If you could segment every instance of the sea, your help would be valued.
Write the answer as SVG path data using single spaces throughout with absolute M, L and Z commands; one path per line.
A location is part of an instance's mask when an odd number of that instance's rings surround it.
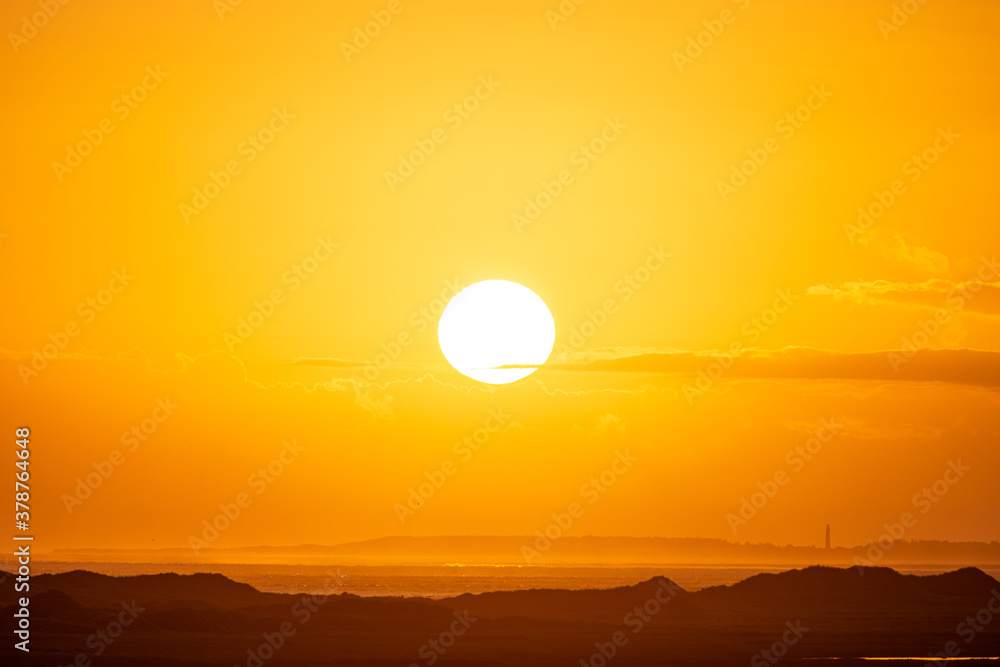
M 201 572 L 219 573 L 235 581 L 248 584 L 261 591 L 291 594 L 319 593 L 334 594 L 345 592 L 361 596 L 386 596 L 444 598 L 470 593 L 538 589 L 604 589 L 633 585 L 660 575 L 669 578 L 686 590 L 693 591 L 712 586 L 733 584 L 757 574 L 782 572 L 799 566 L 781 565 L 765 566 L 717 565 L 609 565 L 551 566 L 504 564 L 385 565 L 297 564 L 195 564 L 33 561 L 33 575 L 81 570 L 116 576 L 129 576 L 170 572 L 189 574 Z M 922 565 L 914 568 L 893 567 L 903 574 L 930 575 L 959 569 L 953 565 Z M 1000 581 L 1000 570 L 985 570 L 991 576 Z

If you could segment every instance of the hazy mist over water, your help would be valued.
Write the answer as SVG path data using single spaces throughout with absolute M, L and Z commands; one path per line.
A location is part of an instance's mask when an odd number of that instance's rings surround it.
M 790 566 L 589 566 L 461 565 L 366 566 L 257 564 L 180 564 L 81 562 L 45 562 L 38 565 L 38 573 L 57 573 L 80 569 L 116 576 L 129 576 L 167 572 L 186 574 L 201 572 L 219 573 L 233 580 L 246 583 L 263 592 L 288 593 L 319 593 L 332 572 L 341 574 L 339 591 L 361 596 L 444 597 L 503 590 L 612 588 L 633 585 L 656 576 L 666 576 L 686 590 L 693 591 L 712 586 L 732 584 L 760 573 L 775 573 L 788 570 Z M 927 575 L 955 570 L 954 566 L 930 564 L 919 568 L 892 567 L 903 574 Z M 1000 579 L 1000 569 L 984 569 L 990 576 Z

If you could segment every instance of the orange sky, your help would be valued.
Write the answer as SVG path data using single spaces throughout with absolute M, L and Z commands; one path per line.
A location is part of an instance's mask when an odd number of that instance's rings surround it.
M 41 548 L 182 546 L 241 492 L 251 500 L 216 545 L 331 543 L 394 534 L 531 534 L 581 498 L 586 508 L 570 534 L 700 536 L 781 543 L 820 544 L 826 522 L 840 544 L 865 543 L 908 510 L 920 517 L 907 538 L 997 540 L 1000 352 L 1000 231 L 995 218 L 1000 6 L 987 2 L 926 3 L 904 21 L 889 2 L 586 2 L 564 17 L 556 0 L 491 3 L 386 1 L 341 3 L 68 3 L 48 18 L 37 2 L 9 1 L 0 10 L 8 44 L 0 63 L 6 97 L 0 261 L 4 322 L 0 339 L 5 428 L 32 427 L 33 521 Z M 549 366 L 513 386 L 478 385 L 447 366 L 435 335 L 440 308 L 461 286 L 496 277 L 521 283 L 545 299 L 556 321 L 557 347 Z M 734 531 L 728 516 L 778 472 L 789 478 L 754 516 Z M 636 460 L 596 497 L 587 485 L 627 449 Z M 396 507 L 444 466 L 445 482 L 410 515 Z M 931 501 L 913 497 L 945 475 L 951 461 L 970 469 Z M 841 425 L 807 462 L 798 453 L 825 421 Z M 110 465 L 112 473 L 82 501 L 77 482 Z M 259 475 L 286 448 L 279 476 Z M 457 442 L 483 438 L 479 452 Z

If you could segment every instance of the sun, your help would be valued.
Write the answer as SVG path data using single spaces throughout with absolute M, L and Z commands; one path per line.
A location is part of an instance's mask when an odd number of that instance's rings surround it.
M 528 288 L 516 283 L 504 280 L 489 280 L 476 283 L 465 288 L 450 301 L 441 315 L 438 329 L 439 345 L 448 362 L 457 370 L 468 377 L 488 384 L 506 384 L 528 376 L 547 360 L 555 342 L 555 325 L 552 315 L 543 300 Z

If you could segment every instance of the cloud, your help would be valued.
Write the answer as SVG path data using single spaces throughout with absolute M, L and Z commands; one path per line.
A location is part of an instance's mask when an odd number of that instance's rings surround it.
M 383 419 L 393 419 L 395 416 L 391 407 L 393 396 L 387 392 L 385 387 L 374 384 L 366 384 L 352 383 L 354 391 L 355 401 L 356 405 L 365 409 L 372 413 L 375 417 Z
M 602 359 L 582 357 L 571 361 L 544 366 L 549 371 L 572 371 L 692 375 L 716 363 L 730 367 L 724 371 L 724 377 L 731 379 L 876 380 L 914 382 L 943 382 L 994 387 L 1000 385 L 1000 352 L 964 349 L 948 350 L 922 349 L 894 371 L 889 359 L 890 351 L 862 353 L 848 353 L 807 348 L 787 348 L 774 351 L 749 350 L 735 357 L 724 355 L 718 352 L 679 352 L 625 353 L 614 358 L 605 349 Z
M 1000 283 L 980 280 L 959 281 L 948 279 L 934 278 L 922 282 L 910 283 L 879 280 L 868 282 L 831 283 L 808 288 L 807 295 L 847 300 L 868 305 L 886 304 L 909 308 L 926 309 L 943 308 L 954 311 L 963 311 L 989 316 L 1000 315 Z M 988 271 L 981 274 L 989 276 Z
M 373 363 L 371 361 L 359 360 L 348 360 L 336 358 L 317 358 L 299 357 L 287 363 L 287 365 L 301 365 L 322 367 L 351 368 L 364 367 Z M 427 368 L 419 364 L 399 361 L 393 361 L 390 366 L 410 368 Z
M 949 260 L 944 254 L 930 249 L 924 246 L 911 245 L 899 235 L 894 235 L 887 241 L 883 241 L 879 235 L 873 239 L 872 245 L 879 249 L 886 257 L 920 270 L 930 275 L 939 276 L 949 276 L 951 272 Z
M 995 255 L 961 259 L 954 265 L 944 254 L 926 247 L 912 244 L 899 235 L 890 236 L 874 234 L 862 239 L 862 243 L 879 251 L 882 255 L 931 277 L 922 281 L 908 282 L 881 280 L 861 282 L 829 283 L 808 288 L 807 293 L 814 296 L 829 296 L 870 305 L 879 304 L 898 305 L 904 307 L 960 310 L 990 316 L 1000 314 L 1000 266 Z

